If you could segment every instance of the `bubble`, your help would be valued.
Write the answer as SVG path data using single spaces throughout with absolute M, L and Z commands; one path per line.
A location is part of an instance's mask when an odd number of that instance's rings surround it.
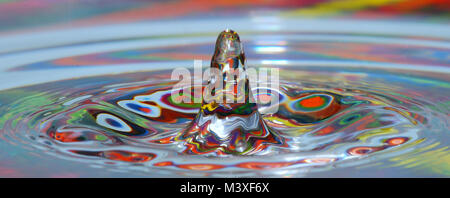
M 123 100 L 125 101 L 120 101 L 119 100 L 118 105 L 128 110 L 144 116 L 151 117 L 159 117 L 161 114 L 161 112 L 160 108 L 154 105 L 150 105 L 131 100 Z
M 125 132 L 131 132 L 132 130 L 133 129 L 124 122 L 124 121 L 117 117 L 113 115 L 104 113 L 99 113 L 96 118 L 96 122 L 100 125 L 104 127 L 118 131 Z

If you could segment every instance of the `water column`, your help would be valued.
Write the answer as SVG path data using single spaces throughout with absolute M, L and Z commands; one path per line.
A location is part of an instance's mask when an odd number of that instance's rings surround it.
M 251 154 L 262 151 L 270 144 L 282 144 L 282 140 L 277 136 L 275 131 L 268 128 L 258 111 L 258 107 L 254 100 L 250 90 L 248 77 L 246 72 L 245 61 L 245 54 L 238 34 L 232 30 L 227 29 L 219 34 L 216 42 L 215 51 L 211 61 L 210 69 L 205 73 L 208 78 L 208 84 L 203 91 L 203 98 L 202 105 L 198 114 L 188 128 L 178 135 L 176 139 L 185 141 L 186 148 L 185 153 L 194 154 L 212 154 L 216 155 L 237 154 Z

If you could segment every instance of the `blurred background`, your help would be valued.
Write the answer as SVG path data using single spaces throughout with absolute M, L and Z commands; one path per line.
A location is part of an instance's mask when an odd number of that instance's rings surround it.
M 151 1 L 145 0 L 0 0 L 0 32 L 5 33 L 32 28 L 65 28 L 106 24 L 116 24 L 147 21 L 187 20 L 215 18 L 246 17 L 254 15 L 266 15 L 290 18 L 352 18 L 374 20 L 388 20 L 392 19 L 411 20 L 425 20 L 429 22 L 447 23 L 450 16 L 450 2 L 446 0 L 246 0 L 155 0 Z
M 316 151 L 337 156 L 338 162 L 348 160 L 340 169 L 316 168 L 315 160 L 301 160 L 312 164 L 305 169 L 292 170 L 289 174 L 279 171 L 282 176 L 299 176 L 317 171 L 319 177 L 449 177 L 450 156 L 448 131 L 450 98 L 450 0 L 228 0 L 19 0 L 0 0 L 0 177 L 106 177 L 116 176 L 125 177 L 142 176 L 137 170 L 145 172 L 144 176 L 210 176 L 204 173 L 181 172 L 176 175 L 169 169 L 153 169 L 153 164 L 167 160 L 165 150 L 157 150 L 155 156 L 160 156 L 144 166 L 135 166 L 127 163 L 135 158 L 119 158 L 109 154 L 98 154 L 101 149 L 109 150 L 109 146 L 101 147 L 102 137 L 92 144 L 84 139 L 87 135 L 74 138 L 75 146 L 58 142 L 51 136 L 41 136 L 41 124 L 55 117 L 57 126 L 78 126 L 78 119 L 88 130 L 100 128 L 87 114 L 70 114 L 73 108 L 82 108 L 91 101 L 113 108 L 107 111 L 116 112 L 116 98 L 129 98 L 146 83 L 170 78 L 171 68 L 192 66 L 194 58 L 202 60 L 205 67 L 209 65 L 217 35 L 228 27 L 239 33 L 244 46 L 248 66 L 282 68 L 283 79 L 319 90 L 334 86 L 340 92 L 344 89 L 354 90 L 353 96 L 370 95 L 374 101 L 357 99 L 359 104 L 394 104 L 396 109 L 378 118 L 364 111 L 349 111 L 342 119 L 344 124 L 338 120 L 336 127 L 361 132 L 361 141 L 354 142 L 345 132 L 342 136 L 327 136 L 337 139 L 306 139 L 305 145 Z M 354 158 L 353 154 L 363 155 L 388 148 L 384 139 L 393 137 L 408 138 L 407 146 L 376 155 L 372 158 Z M 392 115 L 402 118 L 378 131 L 367 130 L 393 119 Z M 424 124 L 413 127 L 400 125 L 406 122 L 403 117 Z M 130 144 L 129 150 L 140 153 L 143 148 Z M 266 160 L 277 166 L 280 156 Z M 326 122 L 321 133 L 326 134 L 331 131 Z M 211 160 L 202 163 L 212 164 L 225 162 Z M 385 112 L 386 105 L 373 112 Z M 56 160 L 45 153 L 64 159 Z M 73 148 L 83 150 L 78 153 L 72 152 Z M 174 152 L 174 165 L 179 160 Z M 347 118 L 362 120 L 350 122 Z M 334 158 L 328 162 L 334 167 Z M 272 174 L 265 170 L 257 173 Z M 142 90 L 150 91 L 153 85 Z
M 192 59 L 210 60 L 214 41 L 219 32 L 227 28 L 233 29 L 239 33 L 246 47 L 249 62 L 254 65 L 267 64 L 283 65 L 301 64 L 308 65 L 339 64 L 343 66 L 374 66 L 386 68 L 417 68 L 421 71 L 428 70 L 448 70 L 450 59 L 446 43 L 449 39 L 450 5 L 449 0 L 248 0 L 157 0 L 153 1 L 135 0 L 0 0 L 0 76 L 5 82 L 0 85 L 0 89 L 49 81 L 43 70 L 40 76 L 35 70 L 59 69 L 60 74 L 51 77 L 56 80 L 110 72 L 107 66 L 113 67 L 118 71 L 131 72 L 150 68 L 155 69 L 170 66 L 183 66 L 192 65 Z M 61 67 L 71 72 L 61 72 Z M 19 82 L 12 79 L 23 79 Z M 90 68 L 85 71 L 80 68 Z

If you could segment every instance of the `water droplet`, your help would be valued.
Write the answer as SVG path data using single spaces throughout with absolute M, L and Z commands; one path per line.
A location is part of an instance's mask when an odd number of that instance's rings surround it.
M 227 29 L 219 34 L 216 42 L 215 51 L 211 61 L 211 77 L 208 81 L 208 84 L 204 90 L 202 105 L 198 114 L 194 120 L 185 131 L 178 135 L 177 139 L 184 141 L 188 145 L 184 153 L 193 154 L 199 154 L 214 153 L 222 155 L 225 154 L 254 154 L 264 149 L 266 144 L 282 144 L 282 139 L 276 136 L 276 132 L 268 127 L 260 114 L 256 103 L 252 102 L 253 97 L 250 91 L 249 82 L 245 69 L 245 55 L 239 35 L 233 30 Z

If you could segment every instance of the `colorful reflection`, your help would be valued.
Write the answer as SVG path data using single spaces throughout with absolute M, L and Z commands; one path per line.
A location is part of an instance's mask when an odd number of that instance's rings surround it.
M 51 26 L 67 27 L 119 23 L 126 23 L 142 21 L 183 19 L 197 19 L 206 17 L 213 17 L 217 18 L 235 16 L 246 16 L 251 15 L 255 12 L 268 12 L 276 10 L 276 16 L 287 17 L 331 17 L 377 19 L 392 19 L 408 16 L 417 16 L 434 20 L 448 20 L 448 14 L 450 6 L 446 0 L 360 0 L 356 1 L 350 0 L 304 0 L 300 1 L 280 0 L 245 0 L 211 1 L 203 0 L 149 1 L 132 0 L 122 1 L 99 0 L 81 1 L 62 0 L 58 1 L 48 0 L 8 0 L 0 2 L 0 27 L 3 32 L 24 27 Z

